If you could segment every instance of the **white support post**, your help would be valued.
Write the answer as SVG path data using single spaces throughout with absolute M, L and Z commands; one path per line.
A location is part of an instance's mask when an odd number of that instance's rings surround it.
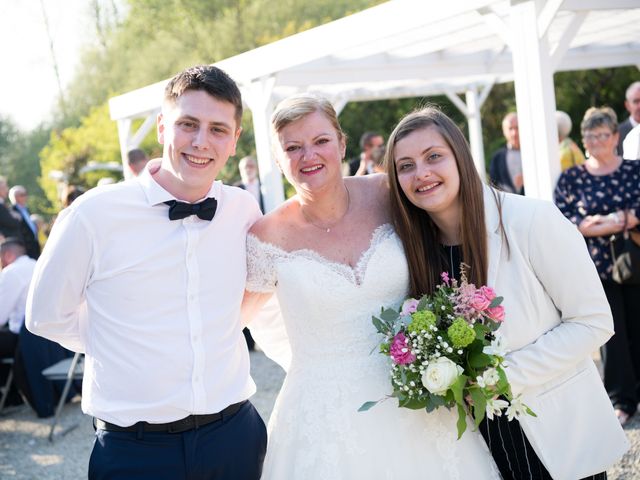
M 481 118 L 480 110 L 481 106 L 480 100 L 476 88 L 471 88 L 467 90 L 465 95 L 466 99 L 467 118 L 469 130 L 469 139 L 473 160 L 482 180 L 486 181 L 486 171 L 484 151 Z
M 121 158 L 123 169 L 125 179 L 129 179 L 132 174 L 130 171 L 128 164 L 127 155 L 129 149 L 131 134 L 131 124 L 132 122 L 130 118 L 126 118 L 117 120 L 118 134 L 119 138 L 119 142 L 121 154 Z
M 546 35 L 539 37 L 538 30 L 538 12 L 542 4 L 541 0 L 511 0 L 510 19 L 516 100 L 525 190 L 527 196 L 551 200 L 554 187 L 560 172 L 557 130 L 555 120 L 555 100 L 553 76 Z
M 562 34 L 556 45 L 552 47 L 550 55 L 551 57 L 551 65 L 552 71 L 556 71 L 563 57 L 569 48 L 571 42 L 584 22 L 587 16 L 587 12 L 582 11 L 573 13 L 573 15 L 569 23 Z
M 284 201 L 284 191 L 281 173 L 276 164 L 271 152 L 269 120 L 272 109 L 271 95 L 275 81 L 275 77 L 266 77 L 257 80 L 248 85 L 243 91 L 245 99 L 252 113 L 256 150 L 265 212 L 271 211 Z
M 142 124 L 131 138 L 130 141 L 129 148 L 137 148 L 142 142 L 149 132 L 156 127 L 157 123 L 157 116 L 161 109 L 157 109 L 149 113 Z

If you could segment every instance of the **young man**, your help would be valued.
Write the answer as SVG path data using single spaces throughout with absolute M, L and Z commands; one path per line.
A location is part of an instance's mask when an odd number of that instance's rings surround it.
M 261 214 L 251 194 L 214 180 L 234 151 L 241 129 L 242 102 L 238 87 L 223 71 L 209 65 L 186 69 L 169 82 L 157 124 L 158 139 L 164 148 L 160 164 L 152 162 L 136 180 L 90 190 L 60 214 L 36 269 L 29 297 L 26 325 L 33 332 L 57 341 L 71 350 L 86 352 L 83 411 L 95 417 L 96 439 L 89 467 L 89 479 L 259 479 L 266 446 L 265 425 L 248 399 L 256 390 L 249 373 L 249 355 L 241 332 L 240 309 L 245 280 L 245 239 L 248 229 Z

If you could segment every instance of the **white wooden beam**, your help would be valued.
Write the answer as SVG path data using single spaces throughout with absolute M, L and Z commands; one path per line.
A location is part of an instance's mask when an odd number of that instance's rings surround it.
M 481 116 L 480 109 L 481 105 L 477 90 L 474 88 L 470 88 L 465 92 L 467 117 L 469 132 L 469 141 L 474 163 L 482 180 L 486 181 L 486 171 L 482 131 Z
M 553 79 L 546 37 L 540 38 L 538 31 L 537 12 L 541 0 L 525 0 L 512 3 L 510 10 L 510 23 L 513 41 L 512 45 L 516 100 L 525 190 L 527 196 L 551 200 L 556 181 L 560 172 L 557 131 L 555 120 L 555 99 Z
M 444 92 L 447 97 L 458 109 L 464 116 L 468 118 L 470 114 L 465 103 L 461 100 L 459 96 L 448 87 L 445 87 Z
M 504 43 L 506 45 L 510 45 L 511 41 L 510 36 L 510 30 L 508 24 L 497 14 L 489 7 L 483 7 L 477 10 L 485 22 Z
M 551 58 L 551 66 L 553 71 L 556 71 L 558 66 L 569 48 L 571 42 L 574 38 L 587 17 L 588 13 L 583 11 L 574 13 L 572 17 L 557 43 L 553 46 L 550 54 Z
M 271 211 L 284 201 L 284 192 L 281 174 L 272 155 L 270 128 L 270 115 L 273 109 L 271 99 L 276 77 L 269 76 L 260 79 L 243 88 L 243 96 L 252 113 L 256 151 L 265 213 Z
M 547 0 L 543 7 L 538 16 L 538 33 L 540 39 L 546 34 L 548 29 L 552 23 L 564 0 Z
M 161 109 L 158 109 L 149 113 L 147 117 L 135 133 L 131 138 L 129 142 L 129 149 L 133 148 L 137 148 L 152 129 L 156 127 L 157 121 L 157 116 Z
M 129 148 L 131 133 L 131 119 L 123 118 L 117 120 L 118 135 L 119 139 L 119 143 L 121 155 L 121 159 L 123 167 L 123 171 L 125 179 L 131 178 L 132 174 L 128 166 L 127 156 Z
M 629 9 L 640 8 L 637 0 L 565 0 L 562 6 L 562 10 L 583 11 L 610 10 Z

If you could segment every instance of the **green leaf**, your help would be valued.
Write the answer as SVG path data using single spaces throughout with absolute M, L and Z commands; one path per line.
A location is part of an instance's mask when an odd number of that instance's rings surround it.
M 480 388 L 476 387 L 477 388 L 470 388 L 469 393 L 472 399 L 473 403 L 473 415 L 476 428 L 477 428 L 483 419 L 485 415 L 487 402 L 486 398 L 484 394 Z
M 430 295 L 424 295 L 419 301 L 417 306 L 417 310 L 426 310 L 430 299 L 429 296 Z
M 363 412 L 367 411 L 376 405 L 381 401 L 379 400 L 375 401 L 368 401 L 362 404 L 358 410 L 358 412 Z
M 374 316 L 372 316 L 372 322 L 375 327 L 379 333 L 383 334 L 387 334 L 390 330 L 389 325 Z
M 380 315 L 380 318 L 388 323 L 390 326 L 398 320 L 400 316 L 400 314 L 396 311 L 393 309 L 389 308 L 383 310 Z
M 488 366 L 492 364 L 492 356 L 476 351 L 474 351 L 469 354 L 468 362 L 470 366 L 476 369 L 480 369 Z
M 503 297 L 501 296 L 496 296 L 491 302 L 489 306 L 489 308 L 493 308 L 498 306 L 502 303 L 503 299 Z
M 417 410 L 423 409 L 427 407 L 427 401 L 423 398 L 407 397 L 399 403 L 399 407 L 402 407 Z
M 464 398 L 463 391 L 468 379 L 468 377 L 464 375 L 460 375 L 455 382 L 451 385 L 450 389 L 452 392 L 454 401 L 458 404 L 464 404 Z
M 458 441 L 462 435 L 465 431 L 467 427 L 466 420 L 466 410 L 463 405 L 457 404 L 458 416 L 457 425 L 458 437 Z

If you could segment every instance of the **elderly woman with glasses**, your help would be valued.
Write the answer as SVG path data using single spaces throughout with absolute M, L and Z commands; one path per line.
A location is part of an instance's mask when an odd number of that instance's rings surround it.
M 611 238 L 626 229 L 630 231 L 633 237 L 637 237 L 640 211 L 640 162 L 624 160 L 615 152 L 618 141 L 618 126 L 615 112 L 609 108 L 588 108 L 581 125 L 583 143 L 588 155 L 586 162 L 562 172 L 555 190 L 555 202 L 564 215 L 576 224 L 585 239 L 601 280 L 613 314 L 615 334 L 601 350 L 604 368 L 604 382 L 621 424 L 625 424 L 636 411 L 640 397 L 640 286 L 614 283 L 612 276 Z

